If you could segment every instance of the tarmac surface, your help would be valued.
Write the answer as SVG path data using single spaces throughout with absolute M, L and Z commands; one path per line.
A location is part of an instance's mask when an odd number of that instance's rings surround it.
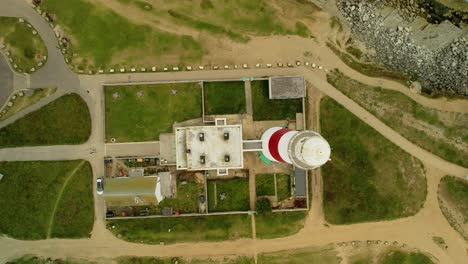
M 8 98 L 13 91 L 13 81 L 14 75 L 8 63 L 6 57 L 2 54 L 4 53 L 0 53 L 0 107 L 1 107 L 6 103 Z

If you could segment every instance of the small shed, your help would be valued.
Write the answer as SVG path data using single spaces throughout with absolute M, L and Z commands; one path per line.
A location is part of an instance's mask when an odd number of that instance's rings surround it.
M 159 177 L 136 177 L 132 178 L 126 177 L 121 177 L 117 178 L 109 179 L 105 181 L 103 197 L 104 196 L 107 206 L 126 206 L 149 205 L 157 205 L 159 201 L 156 196 L 156 190 L 158 189 L 159 181 Z
M 305 82 L 303 76 L 275 76 L 269 78 L 269 99 L 288 99 L 301 98 L 305 97 Z
M 307 171 L 296 167 L 294 171 L 294 193 L 296 197 L 306 197 L 307 195 Z

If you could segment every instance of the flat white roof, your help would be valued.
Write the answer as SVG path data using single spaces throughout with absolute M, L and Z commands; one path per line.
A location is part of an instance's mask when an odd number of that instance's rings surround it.
M 243 168 L 242 125 L 217 125 L 215 126 L 206 126 L 180 127 L 176 128 L 175 138 L 176 142 L 176 161 L 177 169 L 196 170 L 208 170 L 231 169 Z

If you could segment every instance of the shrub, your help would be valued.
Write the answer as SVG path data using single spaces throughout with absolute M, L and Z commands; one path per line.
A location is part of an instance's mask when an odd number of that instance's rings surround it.
M 261 213 L 259 214 L 270 212 L 272 211 L 272 206 L 270 200 L 266 198 L 261 198 L 256 201 L 256 209 L 257 213 Z

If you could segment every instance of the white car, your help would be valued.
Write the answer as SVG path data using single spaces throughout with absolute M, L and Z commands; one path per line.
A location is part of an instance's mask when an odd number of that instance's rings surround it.
M 96 185 L 97 193 L 98 195 L 102 195 L 104 190 L 104 182 L 102 177 L 98 177 L 100 178 L 97 178 L 97 187 Z

